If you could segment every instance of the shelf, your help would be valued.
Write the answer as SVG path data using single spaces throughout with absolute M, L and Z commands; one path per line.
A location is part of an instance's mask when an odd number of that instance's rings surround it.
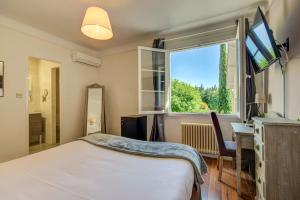
M 140 113 L 141 114 L 161 114 L 166 113 L 164 108 L 163 108 L 160 110 L 154 110 L 154 107 L 142 107 Z
M 141 67 L 142 71 L 143 69 L 148 70 L 153 70 L 154 66 L 143 66 Z M 156 68 L 161 71 L 164 71 L 165 67 L 165 65 L 158 65 Z
M 143 73 L 144 71 L 147 72 L 153 72 L 164 73 L 166 72 L 162 70 L 158 70 L 148 69 L 142 68 Z

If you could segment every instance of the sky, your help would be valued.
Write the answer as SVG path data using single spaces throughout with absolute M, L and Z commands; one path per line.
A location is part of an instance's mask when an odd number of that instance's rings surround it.
M 212 45 L 206 47 L 196 48 L 182 51 L 172 52 L 170 56 L 171 66 L 171 79 L 177 79 L 184 82 L 188 83 L 194 86 L 199 86 L 202 84 L 204 88 L 211 87 L 216 85 L 218 88 L 219 70 L 220 45 Z

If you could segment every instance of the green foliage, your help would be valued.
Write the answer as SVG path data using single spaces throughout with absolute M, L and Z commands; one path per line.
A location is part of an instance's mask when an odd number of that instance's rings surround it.
M 205 102 L 208 106 L 211 111 L 217 111 L 218 109 L 218 104 L 219 98 L 218 93 L 218 89 L 215 85 L 214 87 L 208 88 L 203 90 L 202 94 L 202 98 L 203 102 Z
M 176 80 L 172 80 L 172 87 L 171 108 L 173 112 L 202 112 L 206 110 L 207 110 L 208 106 L 202 101 L 201 93 L 194 87 L 189 84 L 183 82 L 175 79 Z
M 231 111 L 230 92 L 226 87 L 227 79 L 227 57 L 226 44 L 221 44 L 220 47 L 220 53 L 219 72 L 219 89 L 218 94 L 219 98 L 218 107 L 218 112 L 221 113 L 230 113 Z
M 199 108 L 201 112 L 205 112 L 209 110 L 209 109 L 208 105 L 204 102 L 200 102 L 199 107 Z

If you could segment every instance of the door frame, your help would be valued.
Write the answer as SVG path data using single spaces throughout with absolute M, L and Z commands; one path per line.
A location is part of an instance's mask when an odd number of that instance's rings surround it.
M 59 103 L 60 107 L 59 114 L 59 127 L 60 131 L 59 136 L 60 137 L 59 144 L 60 146 L 62 143 L 62 127 L 63 129 L 62 123 L 63 119 L 62 110 L 62 105 L 61 90 L 62 92 L 61 85 L 62 81 L 61 70 L 62 62 L 61 62 L 54 60 L 36 57 L 32 56 L 28 56 L 27 59 L 27 66 L 25 71 L 26 71 L 25 85 L 26 89 L 25 96 L 25 123 L 25 152 L 27 156 L 30 152 L 29 151 L 29 78 L 28 80 L 29 74 L 29 60 L 30 58 L 47 61 L 57 63 L 58 66 L 57 67 L 59 71 L 59 82 L 58 80 L 59 86 Z

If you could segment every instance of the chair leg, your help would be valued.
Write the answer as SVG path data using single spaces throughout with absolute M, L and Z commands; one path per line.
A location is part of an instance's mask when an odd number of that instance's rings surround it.
M 218 179 L 220 182 L 222 177 L 223 163 L 223 157 L 221 156 L 219 160 L 219 175 Z
M 219 165 L 220 159 L 220 155 L 218 155 L 217 162 L 217 170 L 219 170 Z
M 235 169 L 236 169 L 236 158 L 232 158 L 232 168 Z

